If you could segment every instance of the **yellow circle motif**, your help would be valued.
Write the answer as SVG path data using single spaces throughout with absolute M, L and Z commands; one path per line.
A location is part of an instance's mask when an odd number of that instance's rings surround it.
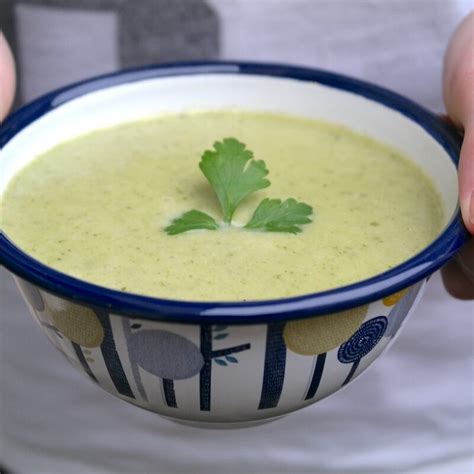
M 104 331 L 100 322 L 96 315 L 91 309 L 63 300 L 58 300 L 50 295 L 44 295 L 46 306 L 45 311 L 51 319 L 57 330 L 67 338 L 81 346 L 91 348 L 99 346 L 102 342 L 104 338 Z
M 386 306 L 393 306 L 397 304 L 408 292 L 410 288 L 408 288 L 383 298 L 382 303 Z
M 284 329 L 283 335 L 285 343 L 290 350 L 301 355 L 315 355 L 327 352 L 339 346 L 353 335 L 362 323 L 367 313 L 368 306 L 367 305 L 337 313 L 313 318 L 294 321 L 287 323 Z

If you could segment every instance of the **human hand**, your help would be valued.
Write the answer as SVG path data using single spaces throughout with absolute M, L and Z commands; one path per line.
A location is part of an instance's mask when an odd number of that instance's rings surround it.
M 0 120 L 3 119 L 11 107 L 13 100 L 15 88 L 15 74 L 14 61 L 10 50 L 1 30 L 0 32 Z
M 444 65 L 443 82 L 444 98 L 448 114 L 454 123 L 464 129 L 464 138 L 462 146 L 459 167 L 459 198 L 464 223 L 470 233 L 474 236 L 474 11 L 463 20 L 451 39 L 446 52 Z M 442 269 L 443 280 L 446 288 L 452 296 L 463 299 L 474 299 L 474 237 L 472 237 L 455 258 Z

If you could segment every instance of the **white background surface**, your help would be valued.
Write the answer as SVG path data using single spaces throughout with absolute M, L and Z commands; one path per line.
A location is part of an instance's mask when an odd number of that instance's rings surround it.
M 74 473 L 151 472 L 165 473 L 324 472 L 468 473 L 473 471 L 473 303 L 455 301 L 447 296 L 437 275 L 430 283 L 422 303 L 389 352 L 366 373 L 343 391 L 324 401 L 269 425 L 238 431 L 205 431 L 183 427 L 119 401 L 94 386 L 83 376 L 70 368 L 34 324 L 9 277 L 0 271 L 0 406 L 1 460 L 16 472 Z M 389 86 L 438 111 L 442 110 L 440 84 L 442 56 L 449 34 L 472 2 L 427 0 L 373 1 L 333 1 L 301 0 L 285 1 L 212 0 L 223 22 L 223 57 L 286 61 L 334 69 Z M 58 45 L 63 59 L 59 66 L 69 72 L 62 79 L 69 82 L 87 74 L 70 59 L 79 54 L 93 54 L 85 35 L 79 35 L 66 52 L 68 41 Z M 35 81 L 35 68 L 43 70 L 40 56 L 35 55 L 28 81 Z M 57 54 L 52 43 L 42 53 Z M 40 46 L 43 38 L 31 32 Z

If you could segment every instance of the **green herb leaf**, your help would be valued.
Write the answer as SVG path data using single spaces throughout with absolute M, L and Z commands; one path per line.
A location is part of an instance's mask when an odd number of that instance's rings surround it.
M 294 199 L 290 198 L 282 202 L 280 199 L 271 199 L 265 198 L 259 205 L 255 211 L 250 221 L 246 224 L 245 228 L 249 229 L 276 232 L 287 232 L 295 234 L 301 232 L 299 225 L 310 223 L 311 219 L 309 217 L 312 213 L 312 207 L 302 202 L 298 202 Z
M 271 183 L 265 177 L 268 173 L 264 162 L 254 160 L 252 152 L 246 149 L 245 145 L 234 138 L 226 138 L 221 142 L 214 142 L 214 151 L 207 150 L 203 153 L 199 167 L 208 180 L 216 193 L 222 209 L 225 223 L 230 223 L 237 207 L 242 200 L 255 191 L 268 187 Z
M 208 150 L 203 153 L 199 166 L 213 188 L 221 206 L 225 223 L 230 224 L 234 213 L 237 207 L 243 199 L 255 191 L 268 187 L 271 183 L 265 177 L 268 173 L 264 161 L 253 160 L 253 154 L 245 145 L 234 138 L 227 138 L 214 143 L 214 150 Z M 247 229 L 274 232 L 287 232 L 295 234 L 303 231 L 299 226 L 311 222 L 312 207 L 307 204 L 291 199 L 284 200 L 267 198 L 262 201 L 245 227 Z M 220 227 L 218 223 L 206 213 L 196 210 L 192 210 L 173 220 L 165 230 L 169 235 L 173 235 L 197 229 L 215 230 Z M 215 338 L 225 337 L 225 335 L 219 334 Z
M 215 230 L 220 227 L 212 217 L 205 213 L 197 210 L 192 210 L 185 213 L 181 216 L 173 220 L 172 223 L 164 230 L 170 235 L 174 235 L 188 231 L 200 229 Z

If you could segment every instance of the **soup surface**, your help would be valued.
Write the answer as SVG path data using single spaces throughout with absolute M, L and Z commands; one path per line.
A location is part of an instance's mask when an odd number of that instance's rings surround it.
M 336 125 L 286 116 L 228 110 L 169 115 L 100 130 L 61 144 L 34 160 L 16 175 L 4 193 L 1 204 L 1 226 L 8 236 L 22 249 L 47 265 L 81 279 L 115 289 L 167 298 L 191 300 L 253 300 L 286 297 L 319 291 L 355 282 L 385 271 L 411 257 L 432 241 L 441 230 L 442 218 L 441 202 L 434 187 L 421 170 L 393 149 Z M 222 215 L 215 194 L 198 166 L 202 152 L 224 137 L 235 137 L 253 151 L 256 159 L 266 161 L 271 186 L 250 196 L 237 208 L 232 227 L 217 231 L 196 231 L 170 236 L 163 231 L 172 219 L 191 209 L 199 209 L 220 220 Z M 303 226 L 299 235 L 241 230 L 263 197 L 286 199 L 291 197 L 313 206 L 313 222 Z

